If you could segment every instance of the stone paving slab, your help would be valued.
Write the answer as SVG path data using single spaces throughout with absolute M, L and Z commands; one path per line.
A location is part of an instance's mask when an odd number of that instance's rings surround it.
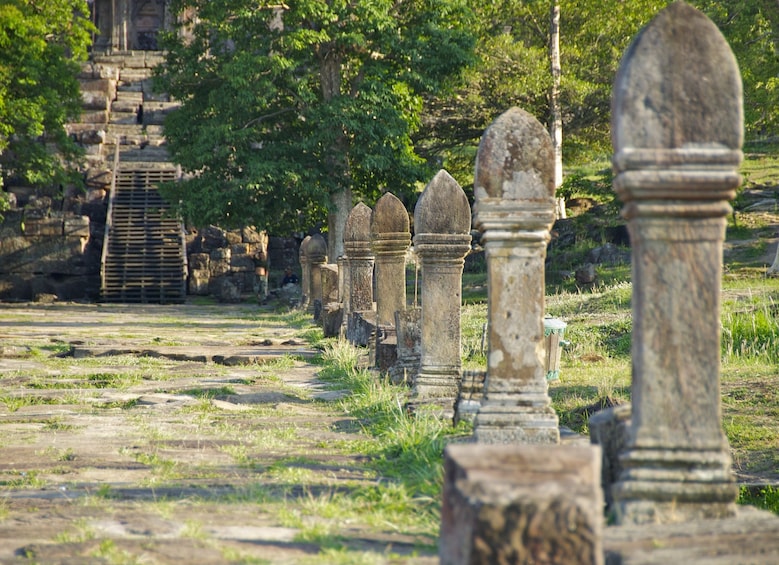
M 317 378 L 319 366 L 311 362 L 317 353 L 294 338 L 296 331 L 271 318 L 261 322 L 257 305 L 173 306 L 86 305 L 57 303 L 0 305 L 0 563 L 84 564 L 95 563 L 268 563 L 272 564 L 329 563 L 321 551 L 330 544 L 345 544 L 355 562 L 424 565 L 437 562 L 434 538 L 392 524 L 370 525 L 332 517 L 323 532 L 333 531 L 318 544 L 301 537 L 301 524 L 311 526 L 316 517 L 297 513 L 307 504 L 322 503 L 332 496 L 375 485 L 379 478 L 367 467 L 359 449 L 340 452 L 332 446 L 370 441 L 357 420 L 338 407 L 344 391 L 334 390 Z
M 129 355 L 144 357 L 164 358 L 179 361 L 188 361 L 206 363 L 213 363 L 230 366 L 249 364 L 260 364 L 270 362 L 286 356 L 290 356 L 311 359 L 315 358 L 318 352 L 306 347 L 301 344 L 294 343 L 286 346 L 280 345 L 258 348 L 246 348 L 223 346 L 201 346 L 197 347 L 183 346 L 132 347 L 122 346 L 89 346 L 75 345 L 72 351 L 73 357 L 78 358 Z

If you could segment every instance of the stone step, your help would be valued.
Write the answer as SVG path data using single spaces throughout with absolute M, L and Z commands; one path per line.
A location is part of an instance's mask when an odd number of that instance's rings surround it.
M 82 109 L 89 111 L 106 111 L 110 109 L 112 103 L 112 99 L 108 97 L 107 93 L 94 91 L 81 91 Z
M 118 51 L 110 53 L 94 53 L 92 58 L 95 63 L 127 67 L 132 68 L 153 68 L 164 61 L 164 55 L 162 51 Z
M 673 564 L 696 565 L 729 565 L 733 564 L 772 565 L 779 563 L 779 516 L 744 505 L 738 509 L 738 515 L 732 518 L 692 521 L 674 524 L 648 524 L 624 526 L 610 526 L 604 530 L 605 565 L 662 565 Z
M 106 130 L 107 135 L 136 135 L 141 132 L 150 137 L 163 137 L 164 135 L 163 126 L 157 125 L 149 125 L 143 126 L 136 124 L 109 124 Z
M 142 162 L 134 163 L 126 163 L 120 161 L 119 168 L 120 177 L 117 181 L 121 180 L 123 175 L 145 173 L 143 174 L 156 175 L 156 179 L 163 178 L 175 178 L 177 167 L 171 163 L 146 163 Z
M 120 149 L 120 158 L 122 162 L 169 162 L 170 157 L 165 146 L 153 146 L 149 145 L 136 150 L 135 146 L 122 146 L 128 149 Z
M 144 147 L 149 146 L 156 147 L 160 147 L 166 144 L 165 138 L 156 136 L 149 136 L 141 132 L 135 132 L 122 135 L 114 134 L 106 134 L 105 139 L 111 143 L 106 143 L 106 148 L 105 153 L 113 155 L 114 148 L 117 141 L 122 146 Z
M 146 79 L 130 82 L 119 82 L 117 86 L 117 92 L 136 92 L 141 93 L 152 88 L 151 79 Z
M 143 123 L 149 125 L 155 125 L 162 126 L 167 115 L 180 107 L 182 103 L 178 102 L 145 101 L 143 107 Z
M 117 91 L 117 81 L 115 80 L 104 78 L 90 78 L 88 79 L 79 79 L 79 84 L 82 95 L 84 98 L 89 92 L 92 97 L 100 94 L 108 100 L 112 100 L 116 97 Z
M 109 123 L 116 124 L 122 124 L 129 125 L 138 123 L 138 116 L 136 112 L 119 111 L 111 111 L 109 118 Z
M 121 90 L 117 92 L 116 96 L 113 101 L 114 105 L 118 104 L 131 105 L 135 108 L 139 105 L 143 103 L 143 93 L 141 92 Z
M 125 68 L 120 69 L 119 78 L 120 84 L 123 84 L 141 82 L 149 79 L 152 77 L 153 73 L 152 69 L 148 68 Z

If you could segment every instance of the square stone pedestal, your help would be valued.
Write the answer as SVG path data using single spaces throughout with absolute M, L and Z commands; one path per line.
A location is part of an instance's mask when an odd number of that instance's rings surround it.
M 603 496 L 600 486 L 600 449 L 595 446 L 461 444 L 448 446 L 445 452 L 444 494 L 439 555 L 441 564 L 452 565 L 504 563 L 521 564 L 602 564 Z

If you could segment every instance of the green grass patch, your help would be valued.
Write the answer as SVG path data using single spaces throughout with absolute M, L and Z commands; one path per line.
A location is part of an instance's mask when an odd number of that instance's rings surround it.
M 205 388 L 196 388 L 179 391 L 179 393 L 201 399 L 214 399 L 234 395 L 236 394 L 235 389 L 229 386 L 221 386 L 223 387 Z
M 779 515 L 779 487 L 769 485 L 761 487 L 753 487 L 741 486 L 738 501 L 739 504 L 754 506 L 761 509 L 767 510 Z
M 328 345 L 323 352 L 324 366 L 332 368 L 322 377 L 351 392 L 342 402 L 343 411 L 359 420 L 364 432 L 375 439 L 372 449 L 366 454 L 369 459 L 368 466 L 373 468 L 382 476 L 407 488 L 418 504 L 420 513 L 439 511 L 443 472 L 442 465 L 442 456 L 445 445 L 454 438 L 470 434 L 470 428 L 464 424 L 456 428 L 436 417 L 422 413 L 411 416 L 405 406 L 408 393 L 408 387 L 392 385 L 379 379 L 375 374 L 358 368 L 355 361 L 358 354 L 350 352 L 355 349 L 346 342 L 341 341 Z

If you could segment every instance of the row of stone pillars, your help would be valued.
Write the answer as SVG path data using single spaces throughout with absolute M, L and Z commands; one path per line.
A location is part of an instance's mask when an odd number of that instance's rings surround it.
M 639 34 L 624 56 L 615 82 L 612 111 L 614 187 L 623 204 L 632 244 L 633 324 L 632 355 L 632 419 L 623 412 L 605 413 L 593 429 L 593 438 L 601 442 L 607 428 L 627 441 L 618 453 L 613 442 L 600 446 L 529 445 L 557 442 L 556 421 L 550 409 L 541 371 L 543 296 L 543 257 L 553 210 L 552 154 L 545 130 L 532 118 L 517 108 L 500 117 L 484 134 L 476 161 L 474 225 L 483 232 L 489 272 L 489 354 L 485 395 L 475 421 L 475 445 L 454 445 L 447 447 L 440 553 L 442 563 L 604 563 L 601 456 L 617 474 L 604 483 L 617 525 L 645 524 L 650 536 L 673 535 L 671 530 L 652 530 L 649 525 L 716 519 L 722 533 L 745 530 L 735 524 L 737 488 L 732 476 L 728 443 L 721 428 L 719 316 L 723 242 L 730 203 L 740 182 L 742 122 L 741 78 L 734 58 L 719 30 L 703 14 L 681 1 L 667 7 Z M 776 552 L 776 526 L 758 542 Z M 753 555 L 751 548 L 730 548 L 731 562 L 767 562 L 738 559 L 739 551 Z M 616 563 L 633 562 L 616 550 L 610 556 Z M 486 441 L 508 441 L 516 445 L 478 445 Z M 662 547 L 663 541 L 652 536 L 651 542 Z
M 614 186 L 622 201 L 632 244 L 633 322 L 632 421 L 615 416 L 611 424 L 627 436 L 626 446 L 618 454 L 600 446 L 561 445 L 557 419 L 548 394 L 544 363 L 544 260 L 555 208 L 552 145 L 546 130 L 529 114 L 515 107 L 497 119 L 483 135 L 476 160 L 474 226 L 481 231 L 488 265 L 488 361 L 484 392 L 475 420 L 472 443 L 447 447 L 440 553 L 442 563 L 603 563 L 603 523 L 602 456 L 619 469 L 615 484 L 605 483 L 617 524 L 677 522 L 734 516 L 737 490 L 731 474 L 729 448 L 721 427 L 719 368 L 720 283 L 725 220 L 739 182 L 743 120 L 740 76 L 733 55 L 719 31 L 704 15 L 681 1 L 671 4 L 639 34 L 621 62 L 613 97 Z M 460 311 L 463 259 L 468 250 L 471 211 L 460 186 L 443 170 L 427 186 L 416 207 L 414 246 L 422 271 L 419 369 L 412 378 L 411 405 L 452 413 L 460 382 Z M 360 320 L 372 317 L 370 289 L 376 288 L 375 347 L 391 341 L 397 312 L 405 310 L 405 256 L 410 243 L 408 215 L 398 199 L 386 193 L 371 211 L 360 203 L 349 217 L 340 285 L 350 292 L 341 300 L 347 335 L 356 335 Z M 312 280 L 322 245 L 312 237 L 305 250 Z M 316 283 L 304 283 L 304 293 L 317 298 Z
M 459 389 L 461 368 L 460 357 L 460 319 L 462 276 L 465 255 L 470 251 L 471 210 L 465 192 L 448 173 L 442 170 L 430 182 L 419 199 L 415 211 L 414 252 L 421 266 L 422 278 L 420 293 L 421 309 L 407 306 L 406 265 L 412 241 L 409 215 L 401 201 L 390 193 L 383 195 L 372 210 L 363 203 L 356 204 L 347 218 L 344 240 L 344 256 L 338 260 L 338 292 L 333 303 L 328 303 L 329 276 L 325 239 L 319 235 L 307 237 L 300 246 L 300 260 L 303 272 L 301 304 L 322 321 L 326 336 L 342 335 L 358 345 L 371 345 L 373 366 L 382 371 L 397 373 L 400 366 L 404 374 L 395 380 L 406 380 L 412 387 L 410 404 L 414 407 L 428 406 L 452 418 Z M 329 324 L 327 317 L 337 312 L 337 321 Z
M 446 171 L 440 171 L 428 184 L 415 206 L 413 249 L 421 267 L 420 312 L 406 306 L 406 261 L 411 241 L 408 213 L 400 200 L 388 192 L 378 200 L 373 210 L 360 202 L 348 216 L 344 239 L 344 256 L 339 259 L 337 278 L 328 267 L 325 239 L 319 235 L 306 238 L 301 245 L 300 260 L 303 267 L 302 305 L 322 320 L 326 336 L 344 335 L 355 344 L 372 346 L 372 363 L 377 369 L 397 375 L 400 368 L 411 387 L 410 408 L 427 408 L 453 418 L 461 385 L 461 314 L 463 261 L 471 246 L 471 215 L 481 232 L 488 264 L 489 322 L 489 353 L 484 395 L 476 417 L 474 439 L 481 443 L 558 443 L 558 422 L 547 391 L 544 330 L 544 263 L 555 207 L 551 140 L 537 120 L 520 109 L 511 109 L 486 132 L 479 151 L 476 174 L 475 209 L 472 214 L 465 192 Z M 416 334 L 403 321 L 419 322 Z M 332 286 L 341 288 L 333 298 Z

